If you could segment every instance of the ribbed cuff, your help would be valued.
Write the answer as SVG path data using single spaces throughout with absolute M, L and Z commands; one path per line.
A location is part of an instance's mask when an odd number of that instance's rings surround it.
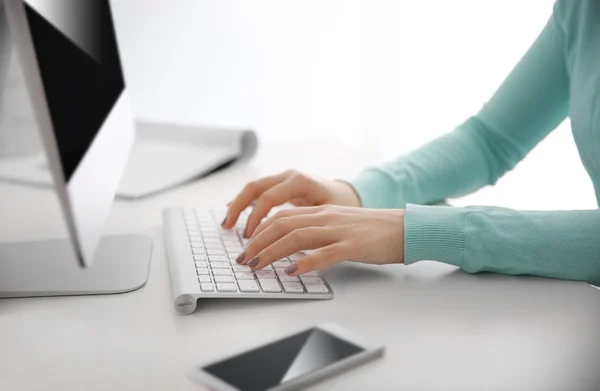
M 464 225 L 465 211 L 460 208 L 433 206 L 423 206 L 408 204 L 406 210 L 404 229 L 405 250 L 404 261 L 407 265 L 422 260 L 432 260 L 439 261 L 460 267 L 462 262 L 465 238 L 464 231 Z
M 393 195 L 395 194 L 394 183 L 393 179 L 386 174 L 376 169 L 369 169 L 364 171 L 355 179 L 349 182 L 350 184 L 358 195 L 362 206 L 366 208 L 387 208 L 394 204 Z

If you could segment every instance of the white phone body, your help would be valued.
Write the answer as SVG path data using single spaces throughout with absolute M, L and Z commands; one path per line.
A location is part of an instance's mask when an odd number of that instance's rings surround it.
M 314 329 L 319 329 L 340 339 L 350 343 L 362 349 L 362 351 L 336 362 L 290 380 L 268 389 L 270 391 L 288 391 L 301 389 L 351 368 L 367 362 L 383 355 L 384 351 L 384 346 L 372 344 L 356 334 L 335 324 L 326 323 L 309 329 L 300 330 L 280 339 L 243 351 L 234 356 L 224 358 L 216 361 L 192 368 L 187 372 L 187 376 L 193 381 L 214 391 L 241 391 L 241 390 L 223 380 L 204 370 L 203 367 L 207 367 L 211 365 L 252 351 L 268 344 L 277 342 L 307 330 Z

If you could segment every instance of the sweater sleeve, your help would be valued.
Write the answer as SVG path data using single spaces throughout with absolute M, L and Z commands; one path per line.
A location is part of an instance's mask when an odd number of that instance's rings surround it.
M 490 184 L 494 184 L 502 175 L 513 168 L 529 151 L 564 120 L 568 114 L 569 88 L 563 34 L 554 14 L 535 41 L 492 97 L 477 115 L 470 118 L 452 132 L 431 142 L 411 153 L 379 167 L 369 168 L 351 182 L 365 207 L 378 208 L 403 208 L 407 203 L 426 204 L 464 195 Z
M 461 208 L 409 205 L 405 217 L 405 264 L 411 264 L 420 260 L 435 260 L 458 266 L 470 273 L 487 271 L 513 275 L 529 275 L 585 281 L 600 287 L 600 210 L 570 211 L 517 211 L 496 207 L 469 207 Z

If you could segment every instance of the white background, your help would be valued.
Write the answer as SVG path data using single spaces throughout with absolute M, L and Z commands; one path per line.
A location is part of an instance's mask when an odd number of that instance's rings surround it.
M 478 110 L 491 95 L 540 32 L 552 11 L 553 0 L 520 1 L 516 0 L 399 1 L 319 0 L 286 1 L 198 0 L 116 0 L 114 8 L 127 82 L 132 89 L 134 109 L 138 117 L 163 119 L 186 123 L 255 128 L 263 140 L 312 140 L 316 143 L 338 140 L 356 147 L 362 159 L 374 164 L 397 157 L 452 129 Z M 514 171 L 501 180 L 495 189 L 488 189 L 459 202 L 492 204 L 529 209 L 596 208 L 592 187 L 581 164 L 567 122 L 550 136 Z M 519 194 L 520 190 L 537 194 L 525 202 Z M 553 193 L 550 201 L 545 195 Z

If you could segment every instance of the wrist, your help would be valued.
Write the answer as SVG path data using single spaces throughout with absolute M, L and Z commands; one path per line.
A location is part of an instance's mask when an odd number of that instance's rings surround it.
M 334 180 L 335 184 L 339 191 L 338 197 L 337 204 L 342 206 L 357 207 L 362 207 L 362 202 L 358 193 L 354 187 L 350 183 L 343 180 Z
M 405 263 L 405 223 L 406 209 L 391 209 L 390 212 L 392 216 L 393 214 L 396 229 L 395 232 L 397 233 L 396 238 L 397 243 L 399 244 L 398 249 L 398 253 L 396 257 L 396 263 Z

